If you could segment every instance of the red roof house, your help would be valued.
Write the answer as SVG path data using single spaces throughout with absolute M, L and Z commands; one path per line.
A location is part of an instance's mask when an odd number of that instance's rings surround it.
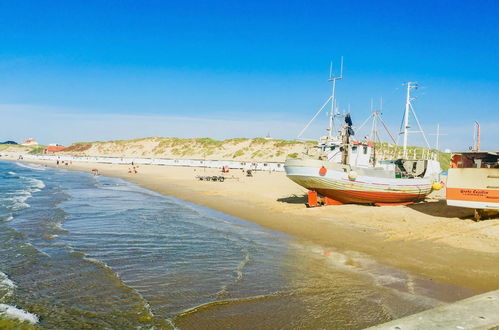
M 67 148 L 64 146 L 47 146 L 44 150 L 44 152 L 45 154 L 58 152 L 63 150 Z

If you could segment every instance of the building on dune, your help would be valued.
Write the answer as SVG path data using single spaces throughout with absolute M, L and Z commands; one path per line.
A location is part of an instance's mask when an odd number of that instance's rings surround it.
M 38 145 L 39 143 L 33 138 L 29 138 L 25 140 L 22 144 L 22 145 L 27 146 L 34 145 Z
M 53 154 L 57 152 L 63 151 L 67 147 L 57 144 L 49 144 L 48 146 L 44 148 L 44 154 Z

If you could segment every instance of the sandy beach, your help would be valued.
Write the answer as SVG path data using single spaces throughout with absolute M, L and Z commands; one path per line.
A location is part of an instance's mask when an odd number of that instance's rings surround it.
M 408 271 L 440 283 L 451 284 L 480 291 L 497 290 L 499 283 L 499 220 L 490 220 L 479 222 L 471 220 L 472 210 L 446 206 L 442 192 L 432 195 L 426 202 L 407 206 L 378 207 L 355 205 L 345 205 L 314 208 L 306 208 L 306 190 L 287 179 L 284 173 L 272 172 L 255 172 L 253 177 L 246 177 L 242 171 L 233 170 L 227 175 L 231 177 L 223 182 L 207 182 L 196 179 L 196 175 L 218 175 L 220 170 L 212 169 L 148 165 L 139 166 L 137 175 L 128 173 L 130 166 L 125 165 L 81 163 L 74 162 L 70 166 L 59 165 L 64 169 L 89 172 L 96 167 L 101 175 L 121 178 L 162 194 L 172 196 L 226 213 L 325 247 L 339 248 L 345 251 L 359 251 L 388 266 Z M 40 164 L 56 167 L 53 162 L 35 161 Z

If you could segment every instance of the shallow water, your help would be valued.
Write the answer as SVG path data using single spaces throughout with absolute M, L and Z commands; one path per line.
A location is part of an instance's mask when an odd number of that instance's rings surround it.
M 19 163 L 0 162 L 0 323 L 0 327 L 17 326 L 66 329 L 79 328 L 248 328 L 272 329 L 279 328 L 362 328 L 416 312 L 473 294 L 463 289 L 442 285 L 381 265 L 358 253 L 323 248 L 224 214 L 152 192 L 122 180 Z

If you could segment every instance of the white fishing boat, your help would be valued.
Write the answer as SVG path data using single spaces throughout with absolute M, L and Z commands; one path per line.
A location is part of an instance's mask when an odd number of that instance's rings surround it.
M 371 141 L 354 141 L 353 136 L 352 122 L 349 113 L 345 117 L 345 122 L 342 126 L 340 137 L 333 136 L 334 121 L 337 113 L 334 109 L 334 90 L 336 80 L 342 79 L 342 73 L 339 77 L 329 78 L 333 83 L 333 90 L 332 95 L 328 100 L 333 105 L 329 118 L 328 136 L 321 139 L 318 145 L 318 155 L 312 156 L 305 154 L 299 158 L 286 160 L 284 167 L 288 178 L 309 190 L 309 205 L 315 206 L 317 195 L 323 195 L 327 204 L 357 203 L 362 204 L 406 204 L 424 199 L 434 188 L 438 189 L 439 174 L 441 170 L 438 161 L 431 159 L 407 159 L 407 138 L 409 131 L 409 114 L 411 110 L 422 133 L 422 130 L 411 103 L 410 90 L 416 87 L 415 83 L 407 83 L 407 99 L 402 132 L 404 139 L 403 151 L 405 156 L 401 159 L 377 161 L 373 155 L 375 144 Z M 326 103 L 313 118 L 325 107 Z M 310 121 L 305 128 L 309 127 Z
M 480 151 L 480 126 L 476 122 L 476 139 L 472 150 L 464 152 L 456 152 L 452 153 L 450 167 L 448 171 L 446 194 L 447 204 L 451 206 L 465 207 L 474 209 L 474 216 L 476 221 L 488 216 L 495 216 L 499 214 L 499 152 L 484 151 Z

